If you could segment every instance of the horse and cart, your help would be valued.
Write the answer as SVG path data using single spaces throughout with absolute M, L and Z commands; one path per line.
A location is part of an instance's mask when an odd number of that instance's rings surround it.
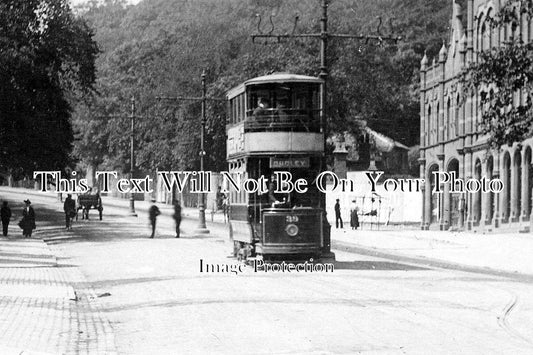
M 85 194 L 79 195 L 77 199 L 76 216 L 76 220 L 78 220 L 78 216 L 79 210 L 82 210 L 82 219 L 89 219 L 89 210 L 94 209 L 99 212 L 99 219 L 102 220 L 102 214 L 103 210 L 102 201 L 99 192 L 95 194 Z

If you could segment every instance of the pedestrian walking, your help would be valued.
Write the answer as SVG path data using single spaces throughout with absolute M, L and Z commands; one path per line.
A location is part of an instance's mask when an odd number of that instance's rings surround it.
M 28 199 L 24 201 L 25 205 L 23 212 L 23 216 L 21 221 L 19 222 L 19 226 L 22 228 L 24 237 L 31 237 L 32 235 L 32 231 L 36 228 L 35 219 L 35 214 L 34 210 L 31 205 L 31 201 Z
M 69 230 L 72 228 L 72 220 L 74 217 L 76 213 L 75 201 L 72 199 L 72 195 L 68 193 L 67 197 L 64 202 L 64 209 L 65 217 L 66 229 Z
M 224 223 L 226 223 L 229 221 L 229 217 L 230 207 L 229 200 L 228 196 L 225 195 L 223 199 L 223 211 Z
M 3 231 L 3 235 L 5 238 L 8 234 L 8 228 L 10 220 L 12 215 L 11 210 L 8 206 L 8 202 L 4 201 L 2 206 L 0 210 L 0 213 Z
M 353 200 L 350 209 L 350 225 L 353 230 L 355 230 L 359 227 L 358 212 L 358 208 L 355 200 Z
M 224 193 L 221 192 L 221 186 L 219 186 L 217 187 L 216 198 L 216 210 L 221 210 L 223 207 L 223 203 Z
M 175 238 L 180 238 L 180 226 L 182 217 L 181 214 L 181 208 L 180 204 L 178 200 L 175 200 L 174 203 L 174 212 L 173 217 L 175 221 L 176 234 Z
M 150 207 L 149 212 L 149 218 L 152 230 L 152 235 L 148 238 L 154 238 L 155 234 L 157 216 L 161 214 L 161 213 L 159 209 L 155 203 L 156 202 L 155 198 L 150 201 L 154 204 Z
M 343 229 L 343 223 L 341 215 L 341 211 L 340 206 L 339 199 L 336 199 L 336 203 L 334 207 L 335 213 L 335 220 L 336 228 L 338 229 L 340 223 L 340 228 Z

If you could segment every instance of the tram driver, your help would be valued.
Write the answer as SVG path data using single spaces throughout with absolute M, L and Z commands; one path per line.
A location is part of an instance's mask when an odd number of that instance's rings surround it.
M 277 182 L 276 184 L 276 180 L 275 175 L 271 175 L 271 177 L 268 186 L 268 199 L 270 204 L 271 202 L 271 207 L 276 208 L 286 208 L 290 207 L 290 194 L 277 194 L 275 193 Z M 283 197 L 280 202 L 279 196 L 280 198 L 281 196 L 279 195 L 283 195 Z

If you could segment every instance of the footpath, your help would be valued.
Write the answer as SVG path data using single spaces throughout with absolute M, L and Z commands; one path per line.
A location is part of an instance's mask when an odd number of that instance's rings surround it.
M 520 281 L 533 282 L 533 234 L 508 233 L 484 234 L 465 232 L 432 231 L 412 230 L 365 230 L 337 229 L 332 225 L 332 249 L 343 250 L 405 262 L 409 262 L 431 266 L 509 277 Z
M 17 224 L 23 205 L 22 200 L 30 198 L 33 204 L 41 199 L 32 191 L 0 188 L 0 199 L 8 198 L 13 215 L 7 237 L 0 237 L 0 354 L 6 355 L 83 354 L 116 354 L 113 331 L 109 322 L 100 308 L 97 293 L 87 282 L 76 265 L 72 265 L 54 246 L 47 245 L 44 240 L 66 235 L 62 218 L 62 213 L 38 208 L 38 218 L 37 229 L 31 238 L 22 238 L 21 231 Z

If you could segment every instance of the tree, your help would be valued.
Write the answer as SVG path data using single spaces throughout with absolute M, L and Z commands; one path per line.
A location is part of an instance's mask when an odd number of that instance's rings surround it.
M 503 26 L 509 26 L 512 32 L 510 38 L 502 46 L 481 52 L 478 57 L 478 62 L 471 64 L 465 72 L 462 79 L 468 92 L 479 95 L 481 107 L 481 131 L 490 136 L 490 145 L 495 148 L 523 140 L 533 134 L 533 99 L 532 95 L 533 85 L 533 42 L 524 44 L 520 36 L 515 36 L 521 17 L 526 17 L 531 21 L 533 10 L 533 0 L 514 0 L 506 3 L 490 22 L 492 28 L 499 28 Z
M 95 78 L 95 58 L 98 52 L 96 44 L 92 39 L 92 32 L 83 20 L 74 16 L 66 0 L 31 0 L 25 1 L 7 0 L 0 3 L 0 167 L 18 175 L 29 175 L 36 170 L 62 170 L 69 162 L 73 139 L 73 134 L 70 119 L 72 103 L 80 100 L 90 94 Z

